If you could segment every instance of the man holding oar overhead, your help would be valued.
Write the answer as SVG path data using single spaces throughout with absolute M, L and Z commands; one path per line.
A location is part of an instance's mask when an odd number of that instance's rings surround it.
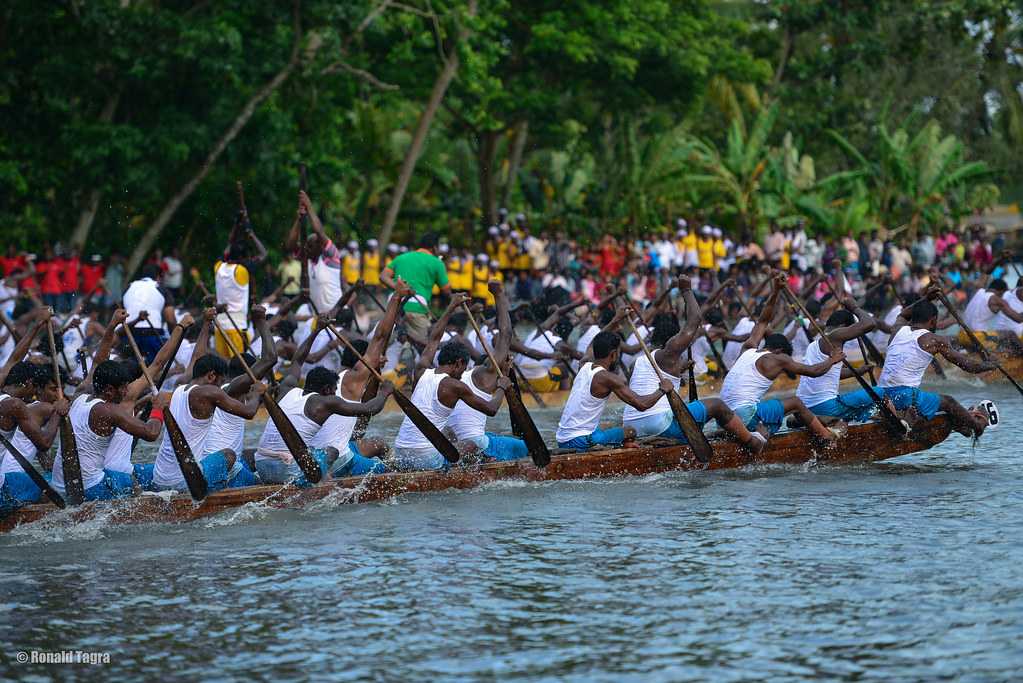
M 925 373 L 935 355 L 940 355 L 968 373 L 977 374 L 997 369 L 996 363 L 974 359 L 953 349 L 948 338 L 934 333 L 938 323 L 938 308 L 928 299 L 902 311 L 895 325 L 896 329 L 889 342 L 883 370 L 878 381 L 877 392 L 892 403 L 897 410 L 914 409 L 919 416 L 929 420 L 940 411 L 945 412 L 950 418 L 954 429 L 965 436 L 978 438 L 988 425 L 987 417 L 982 410 L 964 408 L 954 397 L 926 392 L 920 389 Z M 865 410 L 874 403 L 865 390 L 860 390 L 843 396 L 843 403 Z M 927 291 L 928 298 L 936 297 L 941 290 L 930 284 Z
M 661 313 L 654 317 L 651 345 L 654 349 L 652 356 L 661 374 L 670 381 L 677 392 L 681 384 L 682 376 L 689 363 L 684 354 L 700 330 L 701 310 L 692 291 L 690 278 L 683 276 L 678 279 L 678 287 L 686 303 L 687 318 L 685 328 L 680 328 L 677 318 L 673 314 Z M 689 443 L 665 395 L 660 397 L 655 405 L 645 410 L 640 410 L 631 405 L 626 406 L 623 415 L 623 426 L 633 429 L 638 436 L 656 436 Z M 760 453 L 767 441 L 760 433 L 749 431 L 740 419 L 719 399 L 707 398 L 687 403 L 687 409 L 700 428 L 711 419 L 715 419 L 720 426 L 755 453 Z M 628 387 L 639 396 L 654 391 L 660 386 L 658 373 L 644 354 L 637 357 Z
M 796 414 L 815 436 L 831 444 L 838 438 L 796 397 L 762 400 L 777 377 L 784 373 L 793 377 L 797 375 L 815 377 L 823 375 L 834 365 L 840 363 L 845 356 L 839 346 L 829 357 L 814 365 L 804 365 L 793 360 L 791 342 L 782 334 L 769 334 L 781 288 L 786 286 L 785 275 L 779 274 L 772 278 L 770 294 L 756 323 L 733 366 L 729 369 L 722 386 L 720 397 L 746 424 L 749 429 L 759 429 L 766 437 L 781 429 L 786 414 Z M 763 350 L 758 349 L 763 341 Z

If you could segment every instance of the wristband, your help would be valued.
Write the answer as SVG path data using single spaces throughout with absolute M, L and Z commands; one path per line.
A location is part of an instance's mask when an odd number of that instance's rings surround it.
M 150 414 L 150 419 L 154 419 L 160 421 L 162 424 L 164 421 L 164 416 L 163 409 L 153 409 Z

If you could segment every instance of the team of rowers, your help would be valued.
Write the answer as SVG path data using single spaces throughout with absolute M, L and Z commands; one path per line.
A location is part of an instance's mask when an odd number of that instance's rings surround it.
M 493 310 L 470 309 L 468 296 L 455 293 L 417 352 L 410 402 L 470 460 L 511 460 L 528 456 L 523 439 L 487 431 L 487 419 L 499 411 L 516 365 L 548 361 L 546 368 L 575 376 L 554 436 L 560 449 L 624 445 L 645 436 L 685 443 L 687 439 L 666 395 L 681 388 L 695 357 L 717 356 L 716 341 L 734 345 L 719 395 L 689 402 L 686 409 L 701 428 L 711 420 L 755 455 L 785 423 L 809 430 L 823 449 L 841 437 L 843 422 L 872 419 L 879 399 L 911 421 L 945 412 L 959 433 L 977 438 L 989 423 L 983 411 L 920 389 L 926 371 L 937 355 L 973 374 L 996 367 L 956 350 L 938 331 L 937 284 L 889 323 L 878 322 L 849 295 L 843 282 L 813 316 L 826 335 L 815 334 L 817 325 L 785 311 L 797 303 L 781 273 L 769 273 L 762 282 L 763 301 L 731 331 L 723 327 L 719 304 L 728 282 L 700 304 L 687 277 L 680 277 L 643 311 L 631 305 L 621 290 L 592 307 L 570 305 L 554 310 L 523 343 L 517 338 L 503 284 L 492 280 Z M 44 306 L 18 321 L 24 330 L 0 371 L 0 433 L 6 446 L 0 453 L 0 506 L 8 509 L 40 500 L 40 490 L 10 451 L 16 450 L 48 476 L 55 491 L 66 494 L 62 458 L 48 455 L 66 418 L 76 442 L 86 500 L 109 499 L 149 491 L 188 490 L 165 419 L 168 412 L 178 426 L 211 491 L 260 483 L 309 485 L 277 423 L 267 420 L 255 449 L 245 449 L 246 424 L 256 416 L 263 393 L 270 392 L 326 478 L 392 471 L 443 470 L 451 464 L 407 414 L 391 447 L 365 435 L 368 419 L 381 411 L 394 388 L 390 382 L 377 383 L 406 301 L 415 293 L 400 277 L 381 319 L 364 338 L 353 332 L 346 308 L 357 292 L 351 288 L 330 311 L 309 321 L 310 331 L 297 346 L 273 332 L 299 301 L 286 302 L 270 320 L 264 306 L 253 307 L 246 323 L 253 332 L 224 330 L 235 321 L 213 306 L 203 311 L 202 320 L 168 313 L 169 338 L 134 356 L 131 349 L 165 312 L 144 302 L 164 302 L 155 278 L 142 278 L 125 296 L 126 308 L 114 311 L 70 396 L 66 368 L 53 361 L 58 349 L 35 341 L 57 322 Z M 887 353 L 875 389 L 840 393 L 840 378 L 856 370 L 843 365 L 845 345 L 881 328 L 888 334 Z M 794 397 L 765 398 L 777 377 L 800 377 Z M 601 427 L 607 403 L 612 394 L 626 404 L 620 426 Z M 154 463 L 133 463 L 136 441 L 159 442 Z M 806 341 L 800 361 L 793 357 L 793 337 Z M 163 375 L 162 392 L 151 392 L 149 380 Z M 319 362 L 333 354 L 340 370 Z M 580 334 L 574 346 L 567 341 L 577 327 Z M 237 342 L 249 349 L 233 356 Z M 788 322 L 790 332 L 774 332 Z M 472 315 L 473 332 L 464 331 Z M 477 335 L 475 317 L 483 318 Z

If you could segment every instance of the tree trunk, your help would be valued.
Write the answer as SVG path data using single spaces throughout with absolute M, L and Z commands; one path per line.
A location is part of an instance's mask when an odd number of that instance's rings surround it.
M 406 193 L 424 144 L 434 119 L 449 86 L 456 74 L 460 64 L 460 59 L 457 52 L 458 44 L 466 39 L 469 34 L 468 29 L 464 28 L 459 33 L 456 44 L 451 46 L 450 53 L 435 81 L 426 105 L 418 121 L 409 147 L 404 158 L 394 190 L 384 219 L 379 238 L 380 249 L 386 249 L 389 242 Z M 477 10 L 477 0 L 470 0 L 468 10 L 470 16 L 475 17 Z
M 159 236 L 179 208 L 191 195 L 227 147 L 237 136 L 255 113 L 257 107 L 282 85 L 293 73 L 300 61 L 301 30 L 298 24 L 298 3 L 296 0 L 294 9 L 295 21 L 295 38 L 290 57 L 286 65 L 248 100 L 231 124 L 216 142 L 213 148 L 187 183 L 173 195 L 143 234 L 128 260 L 125 267 L 125 279 L 130 279 L 137 270 Z
M 500 205 L 507 207 L 512 190 L 517 181 L 517 176 L 524 152 L 528 134 L 528 130 L 529 124 L 528 120 L 523 120 L 516 128 L 516 130 L 509 162 L 508 174 L 503 187 Z
M 86 205 L 82 210 L 70 241 L 71 246 L 79 249 L 83 249 L 87 241 L 92 225 L 97 214 L 102 195 L 100 188 L 93 188 L 89 193 Z M 107 98 L 98 120 L 101 123 L 108 124 L 112 121 L 118 105 L 121 93 L 119 88 Z
M 495 224 L 497 220 L 496 191 L 496 183 L 497 175 L 494 168 L 500 131 L 483 131 L 480 135 L 478 154 L 478 175 L 482 215 L 488 224 Z

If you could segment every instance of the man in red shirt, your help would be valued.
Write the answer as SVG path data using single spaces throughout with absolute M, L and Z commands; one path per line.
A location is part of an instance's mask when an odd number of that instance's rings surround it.
M 47 246 L 44 251 L 44 258 L 37 262 L 35 269 L 40 283 L 40 291 L 45 304 L 57 310 L 59 307 L 62 291 L 61 271 L 63 258 L 55 257 L 52 247 Z
M 9 244 L 5 255 L 0 257 L 0 268 L 2 268 L 2 275 L 6 277 L 11 275 L 17 270 L 24 269 L 26 262 L 24 255 L 18 253 L 14 245 Z
M 102 296 L 103 290 L 101 287 L 97 288 L 104 275 L 105 271 L 102 256 L 98 254 L 92 254 L 89 258 L 87 262 L 81 265 L 81 286 L 79 292 L 83 295 L 87 295 L 95 289 L 95 295 Z
M 69 255 L 64 257 L 60 273 L 61 279 L 61 311 L 66 313 L 71 311 L 76 296 L 80 285 L 80 268 L 81 264 L 79 254 L 77 249 L 72 249 Z

